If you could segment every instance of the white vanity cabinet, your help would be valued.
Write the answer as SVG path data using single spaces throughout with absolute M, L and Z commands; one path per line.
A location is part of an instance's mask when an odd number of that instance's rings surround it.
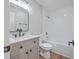
M 39 59 L 39 38 L 33 38 L 35 39 L 31 39 L 22 41 L 15 43 L 11 44 L 10 47 L 11 47 L 10 52 L 10 59 Z

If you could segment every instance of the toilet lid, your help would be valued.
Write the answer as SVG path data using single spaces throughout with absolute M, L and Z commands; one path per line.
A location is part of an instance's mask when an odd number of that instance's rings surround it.
M 51 48 L 53 46 L 51 44 L 47 43 L 43 43 L 39 46 L 47 48 Z

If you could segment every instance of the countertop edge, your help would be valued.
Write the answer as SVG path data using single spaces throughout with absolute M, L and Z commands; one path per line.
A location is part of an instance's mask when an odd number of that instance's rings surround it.
M 14 44 L 14 43 L 20 42 L 25 40 L 30 40 L 30 39 L 39 38 L 41 37 L 41 35 L 34 35 L 29 37 L 23 38 L 24 39 L 20 38 L 21 39 L 17 38 L 17 40 L 12 38 L 9 38 L 10 42 L 9 42 L 10 44 Z M 19 40 L 18 39 L 19 39 Z M 22 39 L 22 40 L 21 40 Z

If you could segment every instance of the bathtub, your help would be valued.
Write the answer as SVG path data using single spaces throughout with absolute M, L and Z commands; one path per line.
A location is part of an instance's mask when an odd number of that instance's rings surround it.
M 56 50 L 56 53 L 59 53 L 64 56 L 68 57 L 72 59 L 74 59 L 74 47 L 73 46 L 69 46 L 64 44 L 59 44 L 61 43 L 54 42 L 47 40 L 45 40 L 45 42 L 50 43 L 52 46 L 52 53 L 54 51 L 55 52 Z

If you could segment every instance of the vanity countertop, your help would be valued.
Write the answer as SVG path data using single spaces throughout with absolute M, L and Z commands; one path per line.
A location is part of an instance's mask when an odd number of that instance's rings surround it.
M 22 37 L 14 38 L 9 38 L 10 43 L 9 41 L 10 45 L 11 44 L 15 43 L 26 40 L 37 38 L 39 38 L 42 34 L 38 35 L 30 35 Z

